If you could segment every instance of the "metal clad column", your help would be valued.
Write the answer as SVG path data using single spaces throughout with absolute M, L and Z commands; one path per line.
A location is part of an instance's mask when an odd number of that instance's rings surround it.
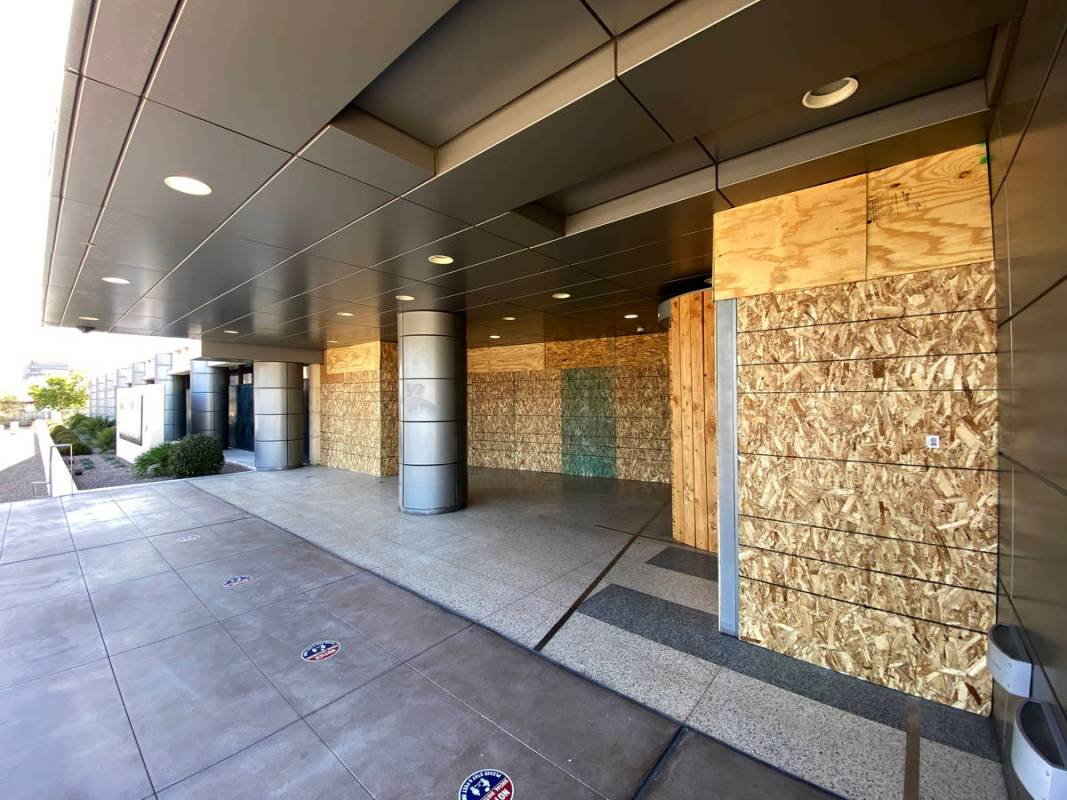
M 131 364 L 131 385 L 134 386 L 144 385 L 146 381 L 145 368 L 144 361 L 136 361 Z
M 228 370 L 209 366 L 207 362 L 192 360 L 190 364 L 190 381 L 191 433 L 217 436 L 226 446 L 227 420 L 227 392 Z
M 716 350 L 717 448 L 719 575 L 719 627 L 721 632 L 735 637 L 739 635 L 739 565 L 738 500 L 737 389 L 737 345 L 736 300 L 720 300 L 715 303 L 716 324 L 715 341 Z
M 257 470 L 281 470 L 299 467 L 303 464 L 304 416 L 303 365 L 298 363 L 256 361 L 253 365 L 253 397 L 255 466 Z
M 116 377 L 114 373 L 109 373 L 104 376 L 105 393 L 103 407 L 103 415 L 106 419 L 113 420 L 116 418 Z
M 173 376 L 169 375 L 173 362 L 173 354 L 169 353 L 157 353 L 152 361 L 153 365 L 154 383 L 164 385 L 164 406 L 163 411 L 164 441 L 173 441 L 183 438 L 186 432 L 185 385 L 183 376 Z
M 455 511 L 467 504 L 466 403 L 466 325 L 463 315 L 436 311 L 411 311 L 398 314 L 399 369 L 400 473 L 400 509 L 409 513 L 434 514 Z

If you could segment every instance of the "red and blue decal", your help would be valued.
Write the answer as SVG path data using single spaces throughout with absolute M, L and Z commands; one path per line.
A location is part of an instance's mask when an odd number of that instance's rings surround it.
M 501 771 L 493 769 L 485 769 L 474 773 L 467 778 L 462 785 L 458 794 L 458 800 L 513 800 L 515 795 L 514 786 L 509 776 Z
M 244 575 L 237 575 L 229 578 L 223 582 L 223 586 L 230 588 L 249 583 L 254 579 L 250 576 Z
M 340 643 L 332 640 L 324 640 L 315 643 L 305 648 L 302 652 L 301 657 L 304 661 L 311 662 L 317 662 L 327 660 L 337 653 L 341 647 Z

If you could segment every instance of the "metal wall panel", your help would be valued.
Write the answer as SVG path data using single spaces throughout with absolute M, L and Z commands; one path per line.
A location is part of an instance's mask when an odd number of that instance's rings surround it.
M 194 360 L 190 362 L 189 399 L 191 414 L 190 433 L 211 435 L 219 438 L 225 447 L 227 443 L 228 421 L 228 369 L 210 366 L 204 361 Z
M 303 364 L 288 362 L 255 361 L 253 366 L 255 462 L 257 470 L 281 470 L 299 467 L 303 464 L 304 421 L 305 410 L 303 387 Z

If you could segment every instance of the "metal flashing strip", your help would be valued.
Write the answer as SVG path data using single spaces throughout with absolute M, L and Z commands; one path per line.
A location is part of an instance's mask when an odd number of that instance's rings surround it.
M 716 330 L 715 334 L 716 358 L 717 447 L 719 575 L 719 629 L 721 633 L 736 637 L 739 631 L 739 578 L 737 488 L 737 364 L 736 360 L 737 316 L 736 300 L 715 301 Z

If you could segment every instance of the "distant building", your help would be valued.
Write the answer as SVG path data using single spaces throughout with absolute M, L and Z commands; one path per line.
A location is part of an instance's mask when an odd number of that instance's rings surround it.
M 55 362 L 48 362 L 30 361 L 24 370 L 23 379 L 27 385 L 34 384 L 42 384 L 48 377 L 68 377 L 71 373 L 71 369 L 69 365 L 65 363 Z

